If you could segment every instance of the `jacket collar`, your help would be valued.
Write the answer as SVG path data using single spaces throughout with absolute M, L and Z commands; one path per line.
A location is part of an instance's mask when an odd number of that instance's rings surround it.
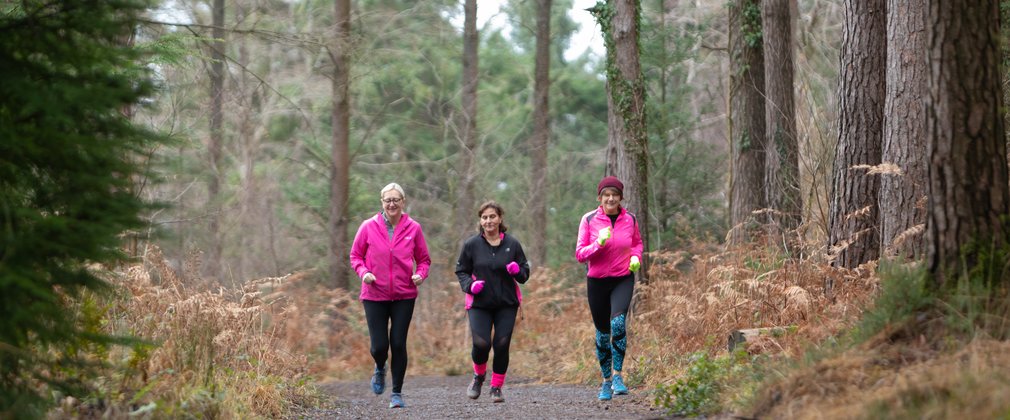
M 373 218 L 374 221 L 385 226 L 388 222 L 388 218 L 387 220 L 384 212 L 380 211 Z M 405 221 L 409 221 L 411 219 L 407 213 L 402 213 L 400 223 L 397 225 L 403 225 Z
M 597 211 L 597 215 L 600 216 L 607 217 L 607 215 L 602 205 L 599 205 Z M 620 210 L 618 217 L 622 216 L 627 213 L 627 209 L 621 205 Z
M 501 239 L 503 240 L 505 236 L 505 233 L 503 232 L 499 232 L 499 239 Z M 479 235 L 486 240 L 486 238 L 483 232 L 482 231 Z

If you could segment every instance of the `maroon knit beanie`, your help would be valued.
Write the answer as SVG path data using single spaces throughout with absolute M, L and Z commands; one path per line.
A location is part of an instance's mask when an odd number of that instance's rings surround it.
M 600 181 L 598 185 L 598 195 L 600 195 L 604 188 L 616 188 L 619 194 L 623 197 L 623 183 L 617 178 L 613 176 L 607 176 Z

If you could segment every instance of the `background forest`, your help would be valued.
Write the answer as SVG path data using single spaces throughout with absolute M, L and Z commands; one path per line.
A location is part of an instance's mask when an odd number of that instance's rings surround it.
M 169 16 L 192 24 L 188 26 L 154 26 L 158 33 L 147 34 L 176 54 L 157 69 L 164 82 L 156 112 L 137 117 L 182 139 L 178 146 L 158 152 L 168 165 L 166 181 L 148 190 L 151 197 L 172 204 L 153 220 L 171 239 L 158 242 L 170 259 L 181 260 L 190 252 L 203 252 L 203 273 L 226 283 L 314 267 L 327 270 L 331 146 L 332 64 L 327 51 L 332 23 L 332 2 L 257 2 L 228 4 L 220 151 L 216 158 L 209 153 L 209 33 L 201 29 L 211 18 L 206 2 L 175 2 Z M 409 213 L 423 224 L 438 265 L 455 258 L 457 240 L 477 228 L 471 217 L 463 227 L 451 216 L 457 203 L 461 143 L 461 85 L 462 9 L 458 2 L 378 2 L 355 2 L 351 25 L 350 88 L 350 186 L 347 215 L 351 236 L 359 221 L 379 210 L 375 198 L 380 188 L 393 180 L 404 186 L 409 196 Z M 480 30 L 477 142 L 474 154 L 476 199 L 494 199 L 504 203 L 515 233 L 529 232 L 533 204 L 547 203 L 549 211 L 543 267 L 571 263 L 574 234 L 580 216 L 595 205 L 595 184 L 604 174 L 607 133 L 607 103 L 602 57 L 586 54 L 567 61 L 565 51 L 576 26 L 569 14 L 590 12 L 572 9 L 571 2 L 555 2 L 552 20 L 550 126 L 546 190 L 540 196 L 531 196 L 531 154 L 535 2 L 503 3 L 507 26 Z M 661 2 L 643 3 L 643 71 L 649 76 L 650 143 L 655 211 L 651 224 L 658 248 L 674 249 L 695 238 L 720 238 L 725 233 L 725 169 L 728 148 L 725 132 L 725 81 L 725 22 L 718 19 L 722 5 L 686 5 L 665 13 L 678 19 L 665 19 Z M 212 262 L 215 246 L 221 249 L 221 263 Z M 210 179 L 219 179 L 216 193 L 209 193 Z M 830 90 L 830 81 L 817 81 L 817 89 Z M 219 223 L 215 236 L 208 225 Z
M 409 374 L 465 375 L 469 350 L 461 293 L 451 270 L 461 240 L 477 229 L 476 206 L 489 198 L 504 204 L 509 231 L 522 241 L 535 266 L 515 343 L 515 374 L 543 381 L 589 384 L 597 382 L 583 270 L 572 258 L 579 218 L 598 204 L 594 186 L 602 176 L 615 173 L 615 159 L 638 152 L 626 201 L 649 236 L 650 266 L 638 285 L 632 317 L 628 383 L 672 415 L 735 412 L 774 417 L 873 417 L 899 406 L 898 416 L 1006 415 L 1008 382 L 992 368 L 1008 366 L 1005 256 L 1007 168 L 1000 83 L 976 85 L 970 121 L 973 138 L 994 139 L 984 151 L 925 143 L 948 132 L 935 111 L 945 80 L 1003 80 L 997 1 L 977 7 L 994 18 L 976 25 L 988 50 L 964 57 L 929 56 L 936 68 L 927 73 L 925 51 L 949 51 L 928 43 L 923 30 L 947 34 L 947 20 L 927 21 L 941 6 L 882 0 L 601 1 L 591 11 L 568 0 L 459 1 L 169 0 L 147 3 L 74 1 L 26 1 L 2 6 L 0 80 L 4 81 L 0 111 L 0 132 L 11 140 L 0 147 L 5 241 L 0 263 L 6 320 L 0 323 L 0 365 L 4 393 L 0 416 L 286 417 L 326 404 L 315 384 L 332 379 L 362 379 L 371 371 L 357 277 L 346 265 L 348 247 L 359 222 L 381 210 L 377 192 L 390 181 L 405 187 L 407 212 L 423 226 L 432 258 L 432 275 L 422 287 L 411 328 Z M 614 16 L 617 4 L 636 5 L 639 80 L 622 80 L 617 56 L 570 49 L 581 19 Z M 645 110 L 613 124 L 622 100 L 641 100 Z M 492 23 L 476 22 L 466 7 L 501 8 Z M 80 131 L 123 147 L 97 141 L 84 146 L 61 134 Z M 725 336 L 743 329 L 756 334 L 726 350 Z M 926 157 L 926 150 L 976 157 L 975 161 Z M 968 180 L 995 192 L 959 195 Z M 631 96 L 607 98 L 615 87 L 641 89 Z M 612 52 L 619 39 L 597 25 Z M 587 349 L 565 356 L 557 348 Z M 945 226 L 966 226 L 947 237 Z

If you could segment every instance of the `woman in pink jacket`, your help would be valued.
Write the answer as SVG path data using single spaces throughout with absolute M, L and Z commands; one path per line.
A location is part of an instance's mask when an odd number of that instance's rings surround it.
M 623 395 L 629 392 L 623 381 L 622 370 L 626 352 L 626 318 L 633 292 L 635 273 L 640 269 L 643 245 L 635 216 L 622 207 L 620 203 L 623 198 L 623 183 L 615 177 L 607 176 L 598 183 L 598 200 L 601 206 L 584 215 L 580 224 L 575 255 L 578 262 L 587 264 L 587 297 L 596 332 L 596 351 L 603 379 L 598 399 L 602 401 L 610 400 L 613 394 Z
M 403 212 L 406 203 L 403 189 L 397 183 L 390 183 L 379 192 L 383 211 L 363 222 L 357 231 L 350 253 L 351 266 L 362 280 L 360 296 L 365 312 L 370 338 L 370 351 L 376 365 L 371 382 L 372 392 L 382 394 L 385 388 L 385 363 L 391 348 L 392 388 L 390 408 L 405 407 L 401 392 L 407 365 L 407 335 L 419 287 L 428 275 L 430 259 L 424 236 L 420 225 Z

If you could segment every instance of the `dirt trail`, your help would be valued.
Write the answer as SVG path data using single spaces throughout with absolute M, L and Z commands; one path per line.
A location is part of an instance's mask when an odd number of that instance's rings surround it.
M 301 413 L 296 417 L 308 419 L 329 419 L 402 418 L 423 419 L 464 418 L 576 418 L 580 419 L 601 418 L 641 419 L 662 417 L 664 412 L 651 406 L 651 397 L 646 390 L 632 389 L 630 396 L 616 396 L 611 402 L 601 402 L 596 399 L 598 389 L 585 386 L 546 384 L 510 377 L 503 390 L 505 403 L 493 403 L 489 397 L 487 383 L 481 396 L 477 401 L 468 399 L 465 393 L 471 377 L 466 376 L 444 377 L 406 377 L 403 392 L 406 408 L 389 409 L 390 389 L 381 395 L 375 395 L 370 391 L 367 378 L 360 381 L 323 383 L 319 386 L 326 394 L 332 396 L 332 407 L 315 409 Z

